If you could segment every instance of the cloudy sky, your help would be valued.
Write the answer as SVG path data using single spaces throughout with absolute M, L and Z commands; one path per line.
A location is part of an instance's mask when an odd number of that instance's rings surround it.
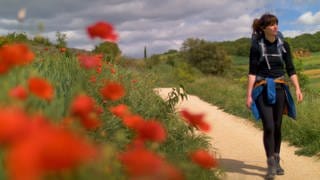
M 48 37 L 51 41 L 55 43 L 56 36 L 55 35 L 57 31 L 67 34 L 67 42 L 69 47 L 88 49 L 92 49 L 99 41 L 89 39 L 86 33 L 86 27 L 98 21 L 106 21 L 113 24 L 120 37 L 118 44 L 124 55 L 135 57 L 142 57 L 144 46 L 147 46 L 148 54 L 161 53 L 165 52 L 169 49 L 179 49 L 183 41 L 189 38 L 199 38 L 211 41 L 217 41 L 234 40 L 243 37 L 249 37 L 251 32 L 251 26 L 253 19 L 258 17 L 265 12 L 270 12 L 275 14 L 279 17 L 280 23 L 279 27 L 285 36 L 293 37 L 303 33 L 312 33 L 320 31 L 320 1 L 316 0 L 0 0 L 0 35 L 5 35 L 12 32 L 25 32 L 31 36 L 38 34 Z M 17 12 L 22 8 L 26 8 L 26 18 L 21 24 L 17 20 Z M 41 32 L 38 28 L 40 25 L 44 27 Z

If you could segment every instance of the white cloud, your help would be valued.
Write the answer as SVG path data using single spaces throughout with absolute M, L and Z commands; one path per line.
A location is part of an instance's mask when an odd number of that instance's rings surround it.
M 201 38 L 207 40 L 214 41 L 233 40 L 242 37 L 248 37 L 251 33 L 251 24 L 254 18 L 258 17 L 267 9 L 271 7 L 290 5 L 295 6 L 287 8 L 294 8 L 302 6 L 304 2 L 317 2 L 313 0 L 272 0 L 268 1 L 260 0 L 242 0 L 238 1 L 232 0 L 161 0 L 96 0 L 92 1 L 84 0 L 57 0 L 53 1 L 45 0 L 29 0 L 25 2 L 5 0 L 0 2 L 0 33 L 19 31 L 19 25 L 16 19 L 17 12 L 20 7 L 25 7 L 29 10 L 23 25 L 28 34 L 36 34 L 36 26 L 41 22 L 44 26 L 44 31 L 40 33 L 55 43 L 57 30 L 67 34 L 67 43 L 69 47 L 92 49 L 99 41 L 94 41 L 88 38 L 85 28 L 94 22 L 102 20 L 107 21 L 114 25 L 120 37 L 118 44 L 124 54 L 130 56 L 143 56 L 143 50 L 144 46 L 148 46 L 148 54 L 165 52 L 169 49 L 179 49 L 184 40 L 188 38 Z M 309 12 L 301 16 L 299 22 L 308 25 L 308 23 L 313 25 L 319 23 L 320 12 L 313 14 Z M 308 30 L 301 30 L 303 26 L 295 26 L 296 30 L 286 31 L 287 35 L 297 35 Z
M 305 32 L 298 30 L 291 30 L 289 31 L 282 31 L 282 32 L 285 38 L 286 37 L 291 37 L 292 38 L 301 34 L 305 33 Z
M 8 25 L 18 25 L 18 21 L 15 19 L 7 19 L 4 18 L 0 19 L 0 24 L 5 25 L 5 26 Z
M 82 44 L 78 45 L 75 45 L 74 48 L 88 50 L 90 51 L 93 50 L 94 46 L 90 44 Z
M 107 0 L 97 0 L 90 2 L 83 0 L 73 0 L 65 1 L 59 0 L 47 2 L 44 0 L 30 0 L 26 5 L 28 9 L 28 14 L 26 23 L 28 27 L 35 26 L 40 22 L 44 24 L 46 31 L 41 33 L 55 43 L 56 38 L 55 33 L 59 31 L 67 34 L 67 40 L 69 46 L 91 49 L 94 45 L 88 38 L 85 32 L 86 26 L 98 20 L 105 20 L 110 22 L 114 25 L 120 36 L 119 46 L 125 55 L 138 54 L 146 44 L 152 53 L 160 53 L 170 49 L 178 49 L 184 40 L 190 37 L 194 37 L 212 40 L 220 40 L 233 39 L 248 33 L 251 21 L 249 15 L 252 10 L 264 5 L 266 1 L 260 0 L 244 0 L 240 1 L 228 0 L 212 1 L 214 0 L 174 0 L 176 1 L 166 0 L 161 1 L 155 0 Z M 0 6 L 0 15 L 4 15 L 9 17 L 7 11 L 14 15 L 12 21 L 1 22 L 5 26 L 9 27 L 10 22 L 12 22 L 10 30 L 17 26 L 15 18 L 17 9 L 10 9 Z M 14 3 L 7 1 L 6 7 L 13 7 Z
M 311 25 L 315 25 L 320 24 L 320 11 L 319 11 L 314 14 L 311 14 L 313 13 L 309 11 L 303 14 L 298 18 L 298 22 L 303 23 L 301 24 Z
M 237 17 L 225 19 L 224 21 L 214 21 L 209 19 L 205 19 L 197 21 L 190 21 L 187 19 L 183 19 L 168 21 L 153 22 L 153 21 L 144 19 L 136 21 L 128 21 L 119 26 L 120 32 L 120 46 L 125 48 L 123 52 L 128 52 L 129 48 L 124 44 L 135 44 L 134 46 L 140 45 L 139 49 L 142 49 L 146 45 L 155 53 L 163 52 L 169 49 L 179 49 L 184 40 L 188 38 L 198 38 L 215 41 L 230 40 L 246 36 L 247 38 L 251 33 L 251 25 L 253 17 L 244 14 Z M 132 52 L 135 48 L 130 48 L 130 52 Z
M 302 30 L 290 30 L 282 31 L 282 32 L 285 37 L 289 37 L 293 38 L 302 34 L 313 34 L 319 31 L 320 27 L 320 25 L 315 28 L 313 28 Z
M 1 36 L 1 35 L 9 33 L 8 32 L 8 30 L 4 29 L 0 29 L 0 38 Z

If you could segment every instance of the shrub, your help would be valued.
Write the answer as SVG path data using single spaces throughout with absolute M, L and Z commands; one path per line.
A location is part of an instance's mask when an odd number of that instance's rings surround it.
M 216 44 L 202 40 L 198 39 L 187 39 L 183 44 L 181 49 L 182 53 L 187 61 L 192 65 L 196 67 L 201 71 L 206 74 L 223 74 L 226 70 L 230 68 L 231 64 L 231 59 L 223 49 L 219 48 Z
M 96 46 L 95 47 L 93 51 L 95 53 L 100 53 L 104 55 L 104 59 L 108 61 L 113 62 L 121 55 L 121 51 L 116 43 L 106 41 Z
M 34 43 L 35 43 L 48 46 L 51 45 L 52 45 L 52 44 L 49 39 L 39 35 L 35 36 L 33 39 Z

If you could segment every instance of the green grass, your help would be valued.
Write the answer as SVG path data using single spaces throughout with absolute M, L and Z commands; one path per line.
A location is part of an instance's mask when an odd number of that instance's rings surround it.
M 311 69 L 316 69 L 320 68 L 320 64 L 319 60 L 320 56 L 320 52 L 316 52 L 318 53 L 312 53 L 311 56 L 307 57 L 296 58 L 302 61 L 304 66 L 305 71 L 306 70 Z
M 248 65 L 249 59 L 249 57 L 239 56 L 231 56 L 231 57 L 233 64 L 234 65 L 238 66 L 243 65 Z
M 305 74 L 309 79 L 309 83 L 307 84 L 307 88 L 313 91 L 318 91 L 319 93 L 320 87 L 320 80 L 319 82 L 320 74 L 320 60 L 319 62 L 320 56 L 320 52 L 316 52 L 318 53 L 312 53 L 311 56 L 307 57 L 303 57 L 298 59 L 297 60 L 302 62 L 303 68 L 303 74 Z
M 36 112 L 41 112 L 54 123 L 60 123 L 63 117 L 69 116 L 69 107 L 74 96 L 80 93 L 86 93 L 93 97 L 104 110 L 102 117 L 103 125 L 97 130 L 93 132 L 89 132 L 85 135 L 91 139 L 100 144 L 111 153 L 104 158 L 103 157 L 94 164 L 90 164 L 75 170 L 68 177 L 72 179 L 127 179 L 122 168 L 115 158 L 118 152 L 122 151 L 132 139 L 134 135 L 132 131 L 122 125 L 121 121 L 108 111 L 108 107 L 122 103 L 128 105 L 133 113 L 141 115 L 144 119 L 155 119 L 161 122 L 166 129 L 168 135 L 166 140 L 163 144 L 152 143 L 147 147 L 160 154 L 179 169 L 181 170 L 187 179 L 217 179 L 216 170 L 207 170 L 200 168 L 189 160 L 188 152 L 200 148 L 206 149 L 212 151 L 213 147 L 209 143 L 208 137 L 201 135 L 196 135 L 190 132 L 190 128 L 182 121 L 178 115 L 171 111 L 170 107 L 158 96 L 153 92 L 153 88 L 161 81 L 156 71 L 146 71 L 128 67 L 124 67 L 120 64 L 115 64 L 116 74 L 112 74 L 109 70 L 104 70 L 101 74 L 97 75 L 98 82 L 105 80 L 117 81 L 124 85 L 126 92 L 125 97 L 116 102 L 110 102 L 104 103 L 99 93 L 100 84 L 93 84 L 88 81 L 89 77 L 96 73 L 81 68 L 77 61 L 75 53 L 70 52 L 68 56 L 52 49 L 48 52 L 37 50 L 37 58 L 32 64 L 22 67 L 15 68 L 7 74 L 0 76 L 1 88 L 0 99 L 1 105 L 6 105 L 16 103 L 7 94 L 9 90 L 19 84 L 26 85 L 27 79 L 31 76 L 38 76 L 43 77 L 52 83 L 55 90 L 55 98 L 49 103 L 32 96 L 25 102 L 19 104 L 31 113 Z M 4 179 L 5 166 L 0 166 L 0 179 Z M 5 149 L 0 150 L 0 159 L 2 159 Z M 173 75 L 169 75 L 165 79 L 167 82 Z M 110 168 L 112 172 L 105 171 L 106 166 Z M 106 132 L 107 136 L 100 135 Z M 166 70 L 165 66 L 161 71 Z M 132 83 L 133 79 L 137 83 Z

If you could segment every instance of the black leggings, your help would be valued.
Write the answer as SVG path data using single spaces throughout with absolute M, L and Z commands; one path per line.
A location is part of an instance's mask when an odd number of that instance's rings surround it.
M 271 105 L 267 103 L 267 95 L 266 90 L 263 90 L 262 94 L 259 96 L 256 102 L 260 113 L 263 125 L 263 141 L 266 154 L 267 157 L 271 157 L 275 153 L 280 153 L 281 139 L 281 128 L 283 111 L 286 99 L 285 91 L 281 85 L 277 84 L 276 89 L 276 103 Z

